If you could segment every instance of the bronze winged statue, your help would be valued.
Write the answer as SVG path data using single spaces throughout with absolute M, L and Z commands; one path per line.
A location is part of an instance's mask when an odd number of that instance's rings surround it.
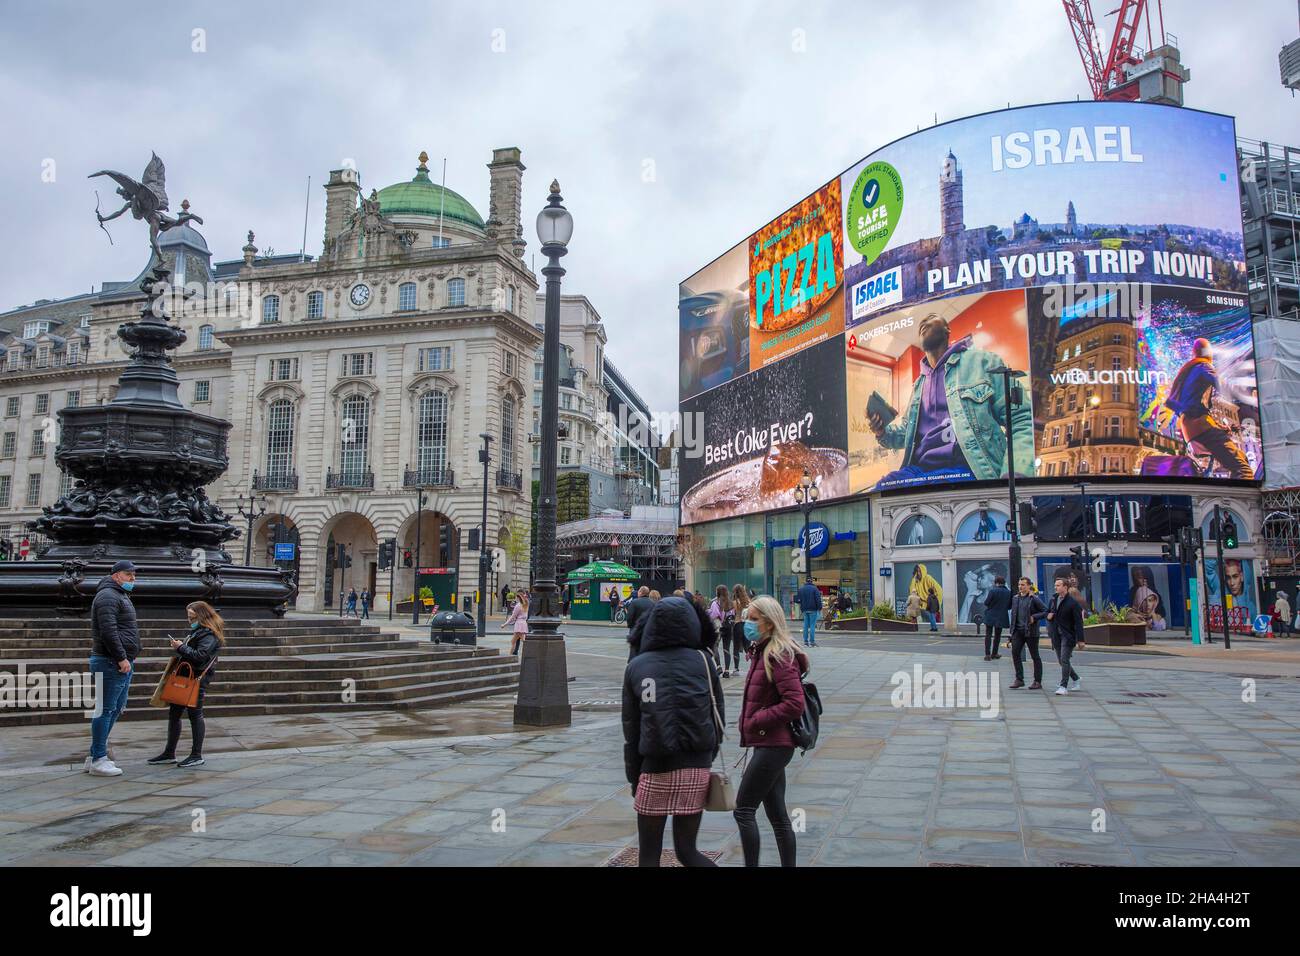
M 95 211 L 101 226 L 130 210 L 134 218 L 148 222 L 150 229 L 150 242 L 153 253 L 159 262 L 163 261 L 158 239 L 160 233 L 190 221 L 204 223 L 200 217 L 189 212 L 183 203 L 183 213 L 174 218 L 164 214 L 169 207 L 165 186 L 165 168 L 161 159 L 154 152 L 139 181 L 117 171 L 104 170 L 91 174 L 88 178 L 108 176 L 118 183 L 117 193 L 126 200 L 124 206 L 116 212 L 106 217 Z

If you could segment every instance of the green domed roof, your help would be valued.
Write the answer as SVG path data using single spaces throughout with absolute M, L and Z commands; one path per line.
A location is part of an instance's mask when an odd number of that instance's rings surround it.
M 414 215 L 438 218 L 440 214 L 448 220 L 455 220 L 480 229 L 484 228 L 484 221 L 470 203 L 458 194 L 430 181 L 426 154 L 422 152 L 416 174 L 411 181 L 394 184 L 378 190 L 377 195 L 382 213 L 389 218 Z

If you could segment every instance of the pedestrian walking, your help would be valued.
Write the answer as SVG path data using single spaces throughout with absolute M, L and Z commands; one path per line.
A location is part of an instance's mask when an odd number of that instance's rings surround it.
M 358 595 L 354 588 L 350 588 L 349 592 L 346 599 L 346 611 L 348 616 L 357 616 L 357 611 Z M 420 599 L 417 596 L 416 600 Z
M 1278 590 L 1276 594 L 1275 609 L 1275 633 L 1279 633 L 1283 636 L 1289 636 L 1292 614 L 1287 592 Z
M 803 619 L 803 643 L 806 648 L 816 646 L 815 639 L 815 631 L 818 613 L 822 609 L 823 603 L 821 592 L 813 582 L 813 577 L 809 575 L 796 594 L 796 602 L 802 613 Z
M 515 603 L 506 621 L 502 624 L 503 629 L 509 627 L 512 631 L 510 654 L 514 655 L 518 653 L 526 636 L 528 629 L 528 612 L 529 600 L 527 592 L 519 592 Z
M 650 588 L 643 585 L 638 590 L 635 597 L 631 598 L 624 606 L 626 624 L 630 633 L 638 621 L 653 605 Z
M 918 598 L 918 619 L 923 613 L 929 621 L 931 633 L 938 631 L 938 616 L 941 610 L 942 589 L 938 581 L 931 576 L 924 564 L 916 564 L 909 587 L 909 594 L 914 593 Z
M 100 715 L 90 720 L 91 748 L 84 765 L 85 771 L 96 776 L 120 776 L 123 772 L 108 755 L 109 736 L 126 704 L 133 674 L 133 663 L 142 650 L 137 617 L 130 595 L 135 586 L 136 570 L 132 562 L 124 560 L 111 565 L 110 573 L 99 581 L 91 608 L 92 651 L 89 660 L 90 672 L 100 677 Z
M 215 673 L 214 665 L 225 640 L 224 621 L 212 606 L 205 602 L 195 602 L 186 607 L 190 633 L 186 640 L 171 638 L 170 645 L 178 661 L 189 665 L 194 676 L 199 679 L 197 700 L 192 707 L 169 703 L 167 740 L 164 750 L 157 756 L 146 762 L 151 765 L 176 763 L 182 769 L 197 767 L 204 764 L 202 752 L 205 735 L 205 721 L 202 708 L 207 689 Z M 188 718 L 192 739 L 190 755 L 177 763 L 176 751 L 181 731 L 181 718 L 184 713 Z
M 715 596 L 708 608 L 709 617 L 718 633 L 718 643 L 721 655 L 722 678 L 730 678 L 733 669 L 732 648 L 732 626 L 736 618 L 729 591 L 725 585 L 719 584 L 715 590 Z M 737 671 L 739 663 L 737 659 L 734 663 Z
M 1046 606 L 1035 592 L 1028 577 L 1021 576 L 1018 583 L 1018 592 L 1013 598 L 1010 617 L 1011 623 L 1012 655 L 1016 678 L 1010 687 L 1016 689 L 1024 687 L 1023 655 L 1027 646 L 1033 662 L 1033 681 L 1029 689 L 1042 689 L 1042 662 L 1039 650 L 1039 623 L 1047 614 Z
M 373 601 L 373 597 L 368 589 L 363 589 L 360 596 L 361 616 L 362 619 L 369 619 L 370 615 L 370 609 Z
M 617 585 L 611 585 L 608 594 L 608 600 L 610 608 L 610 619 L 611 623 L 615 622 L 621 599 Z
M 722 685 L 711 655 L 706 650 L 708 619 L 686 598 L 670 597 L 657 602 L 645 617 L 641 629 L 640 651 L 627 664 L 622 691 L 625 772 L 633 790 L 638 829 L 639 867 L 659 867 L 667 816 L 672 816 L 672 839 L 677 858 L 686 867 L 707 867 L 717 865 L 695 847 L 708 792 L 711 766 L 720 749 L 725 716 Z
M 917 592 L 913 591 L 908 593 L 904 614 L 905 619 L 913 622 L 917 621 L 921 613 L 921 602 L 920 597 Z
M 750 604 L 744 625 L 752 643 L 752 662 L 746 678 L 739 723 L 741 747 L 753 748 L 737 792 L 734 815 L 740 834 L 746 868 L 759 866 L 760 835 L 756 819 L 757 808 L 761 805 L 772 828 L 782 867 L 796 866 L 796 840 L 785 802 L 785 769 L 793 757 L 796 743 L 788 725 L 802 715 L 805 705 L 802 677 L 808 670 L 809 662 L 790 636 L 779 601 L 769 595 L 760 595 Z
M 984 661 L 1000 659 L 999 648 L 1003 629 L 1010 627 L 1009 613 L 1013 598 L 1012 592 L 1005 586 L 1005 579 L 997 575 L 994 579 L 994 586 L 986 593 L 984 601 L 985 606 L 984 621 L 986 632 L 984 641 L 985 651 Z
M 1048 606 L 1049 637 L 1061 667 L 1060 685 L 1054 693 L 1063 697 L 1071 690 L 1080 690 L 1081 680 L 1072 665 L 1072 657 L 1075 650 L 1084 646 L 1083 635 L 1083 615 L 1081 603 L 1071 592 L 1068 581 L 1062 577 L 1055 580 L 1055 593 Z
M 732 589 L 732 600 L 735 613 L 735 619 L 732 626 L 732 649 L 734 657 L 737 663 L 737 667 L 733 674 L 738 673 L 740 660 L 748 660 L 749 642 L 746 637 L 744 623 L 749 617 L 749 607 L 752 602 L 752 598 L 746 586 L 737 583 Z

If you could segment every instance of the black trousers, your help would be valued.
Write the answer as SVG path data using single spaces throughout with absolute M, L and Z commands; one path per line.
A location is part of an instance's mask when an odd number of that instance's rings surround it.
M 986 629 L 986 635 L 984 639 L 985 654 L 991 656 L 997 654 L 1000 642 L 1002 630 L 1002 626 L 988 626 Z
M 1037 633 L 1029 634 L 1017 630 L 1012 632 L 1012 655 L 1016 678 L 1019 682 L 1024 680 L 1024 664 L 1023 657 L 1024 651 L 1027 647 L 1033 662 L 1033 681 L 1041 683 L 1042 678 L 1043 666 L 1039 650 L 1039 641 Z
M 673 815 L 672 835 L 675 854 L 684 867 L 717 867 L 716 863 L 697 849 L 696 844 L 703 813 L 690 815 Z M 660 867 L 663 837 L 668 817 L 638 814 L 639 867 Z
M 192 737 L 191 756 L 201 756 L 205 733 L 205 722 L 202 707 L 206 689 L 201 684 L 195 708 L 187 708 L 174 704 L 169 705 L 168 714 L 168 736 L 164 753 L 171 755 L 175 754 L 181 731 L 181 714 L 188 714 Z
M 746 867 L 758 867 L 760 852 L 760 835 L 756 818 L 756 810 L 761 804 L 773 830 L 782 867 L 794 867 L 796 863 L 796 840 L 785 803 L 785 769 L 793 757 L 794 747 L 754 747 L 737 792 L 734 816 L 739 829 Z
M 743 634 L 743 625 L 740 621 L 720 626 L 720 645 L 723 651 L 724 669 L 731 671 L 738 671 L 744 659 L 745 644 Z

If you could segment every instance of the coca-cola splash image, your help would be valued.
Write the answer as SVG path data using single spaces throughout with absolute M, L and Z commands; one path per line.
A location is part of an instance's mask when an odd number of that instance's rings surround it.
M 700 453 L 682 459 L 682 524 L 691 524 L 795 505 L 794 490 L 806 472 L 818 486 L 822 502 L 848 494 L 843 348 L 842 335 L 830 341 L 804 350 L 762 369 L 695 397 L 682 405 L 683 415 L 698 415 L 704 441 Z

